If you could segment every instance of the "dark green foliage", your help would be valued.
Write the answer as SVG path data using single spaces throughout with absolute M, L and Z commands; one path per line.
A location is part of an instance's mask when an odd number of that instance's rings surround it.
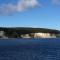
M 56 37 L 59 38 L 60 38 L 60 34 L 56 34 Z

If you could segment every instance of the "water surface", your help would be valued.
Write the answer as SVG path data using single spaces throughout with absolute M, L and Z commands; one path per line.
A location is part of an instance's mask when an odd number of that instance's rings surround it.
M 0 39 L 0 60 L 60 60 L 60 39 Z

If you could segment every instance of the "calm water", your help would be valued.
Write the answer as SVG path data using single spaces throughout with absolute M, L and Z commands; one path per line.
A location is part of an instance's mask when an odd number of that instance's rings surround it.
M 0 39 L 0 60 L 60 60 L 60 39 Z

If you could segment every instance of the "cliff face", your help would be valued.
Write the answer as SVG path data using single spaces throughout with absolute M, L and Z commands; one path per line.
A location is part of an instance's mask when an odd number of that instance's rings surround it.
M 60 33 L 59 32 L 54 30 L 53 32 L 53 30 L 49 30 L 39 29 L 31 29 L 33 28 L 30 29 L 26 28 L 28 29 L 23 29 L 19 28 L 21 29 L 0 29 L 0 38 L 58 38 L 59 37 L 60 39 Z
M 57 38 L 55 34 L 45 33 L 29 33 L 31 34 L 26 34 L 20 36 L 23 38 Z
M 5 32 L 4 31 L 0 31 L 0 38 L 7 38 L 9 37 L 5 36 Z
M 55 34 L 45 33 L 35 33 L 34 36 L 34 38 L 56 38 L 56 35 Z
M 50 34 L 50 33 L 41 33 L 40 31 L 39 33 L 28 33 L 28 34 L 20 34 L 20 35 L 19 34 L 16 34 L 16 35 L 11 34 L 10 36 L 7 36 L 7 34 L 6 35 L 4 31 L 0 31 L 0 38 L 57 38 L 56 34 Z M 19 35 L 19 36 L 18 35 Z

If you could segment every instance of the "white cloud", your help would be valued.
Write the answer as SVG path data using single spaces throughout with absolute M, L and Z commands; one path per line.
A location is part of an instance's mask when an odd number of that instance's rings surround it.
M 20 0 L 22 1 L 18 2 L 17 7 L 17 11 L 21 11 L 26 9 L 29 8 L 33 8 L 39 5 L 38 1 L 36 0 Z
M 0 7 L 0 14 L 8 14 L 12 13 L 16 11 L 16 6 L 12 4 L 5 4 L 1 6 Z
M 18 0 L 17 4 L 10 3 L 6 4 L 4 4 L 0 5 L 0 14 L 10 14 L 16 12 L 21 12 L 27 9 L 37 7 L 39 4 L 37 0 Z
M 52 3 L 55 5 L 60 5 L 60 0 L 52 0 Z

